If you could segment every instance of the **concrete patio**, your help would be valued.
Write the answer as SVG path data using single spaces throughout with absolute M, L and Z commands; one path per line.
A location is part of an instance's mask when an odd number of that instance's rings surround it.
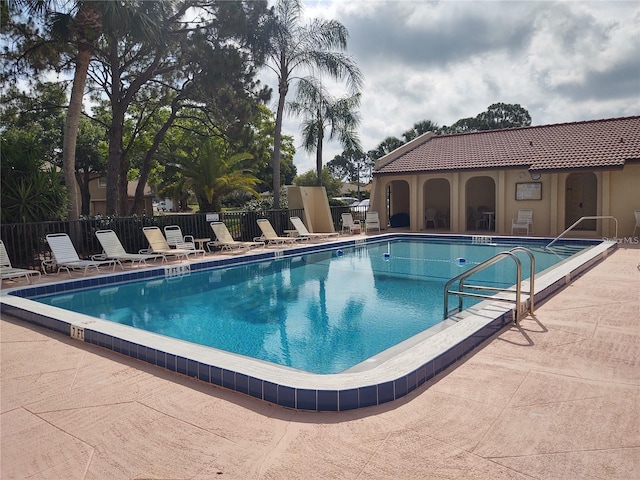
M 640 247 L 623 245 L 613 254 L 542 305 L 518 327 L 508 328 L 469 358 L 402 400 L 379 406 L 341 413 L 316 413 L 292 411 L 177 375 L 101 348 L 79 342 L 8 317 L 1 318 L 0 479 L 309 479 L 640 479 Z

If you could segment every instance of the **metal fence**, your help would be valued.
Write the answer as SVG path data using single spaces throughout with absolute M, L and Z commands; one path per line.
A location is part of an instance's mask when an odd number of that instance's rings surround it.
M 96 230 L 112 229 L 118 236 L 126 251 L 133 253 L 149 247 L 141 228 L 148 226 L 157 226 L 162 229 L 169 225 L 179 225 L 184 235 L 191 235 L 195 238 L 205 238 L 216 239 L 209 224 L 216 219 L 224 222 L 235 239 L 243 241 L 249 241 L 262 234 L 256 222 L 261 218 L 268 218 L 278 234 L 284 236 L 284 230 L 293 228 L 288 220 L 292 216 L 302 217 L 304 212 L 301 208 L 289 210 L 242 211 L 188 214 L 170 214 L 154 216 L 114 217 L 91 218 L 74 221 L 63 221 L 11 224 L 0 225 L 0 236 L 4 242 L 10 259 L 14 267 L 42 270 L 42 261 L 51 259 L 51 252 L 46 241 L 46 235 L 52 233 L 68 233 L 80 257 L 87 258 L 103 252 L 95 234 Z M 349 207 L 331 207 L 331 214 L 336 232 L 341 230 L 341 214 L 350 211 Z

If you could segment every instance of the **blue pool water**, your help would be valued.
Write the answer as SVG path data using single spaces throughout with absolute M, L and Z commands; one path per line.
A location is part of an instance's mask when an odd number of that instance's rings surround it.
M 442 321 L 444 283 L 455 275 L 510 247 L 497 245 L 446 244 L 406 240 L 393 240 L 281 259 L 207 270 L 179 277 L 141 281 L 36 298 L 36 301 L 172 337 L 310 372 L 324 374 L 342 372 Z M 512 261 L 503 261 L 473 277 L 475 283 L 485 282 L 506 287 L 514 283 L 515 267 Z M 540 272 L 575 252 L 571 249 L 564 256 L 533 249 L 536 256 L 536 270 Z M 529 277 L 527 256 L 523 254 L 523 278 Z

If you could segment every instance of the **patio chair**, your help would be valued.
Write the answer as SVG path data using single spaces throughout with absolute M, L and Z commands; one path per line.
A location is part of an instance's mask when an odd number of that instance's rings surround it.
M 0 240 L 0 275 L 2 280 L 7 279 L 11 279 L 24 277 L 29 284 L 31 283 L 30 276 L 37 274 L 39 280 L 41 276 L 40 271 L 12 267 L 12 265 L 5 246 L 2 240 Z
M 345 231 L 350 234 L 361 234 L 361 225 L 359 220 L 354 220 L 351 213 L 342 213 L 342 233 L 345 233 Z
M 637 230 L 639 226 L 640 228 L 640 209 L 636 209 L 635 211 L 634 209 L 635 220 L 635 224 L 634 229 L 632 234 L 632 238 L 635 238 L 636 228 Z
M 438 228 L 438 214 L 437 209 L 433 208 L 427 208 L 425 211 L 425 228 L 429 228 L 429 224 L 432 224 L 433 228 Z
M 81 260 L 69 236 L 65 233 L 59 233 L 55 234 L 47 234 L 46 239 L 51 249 L 54 258 L 54 262 L 58 267 L 57 274 L 64 268 L 71 278 L 71 270 L 83 269 L 85 277 L 90 268 L 94 268 L 100 273 L 100 266 L 108 265 L 112 266 L 112 271 L 114 271 L 117 263 L 115 260 Z
M 192 250 L 196 253 L 200 253 L 204 256 L 206 253 L 204 249 L 197 249 L 195 242 L 194 237 L 190 235 L 183 235 L 181 228 L 177 225 L 164 226 L 164 233 L 166 237 L 167 244 L 171 247 L 181 249 Z
M 104 253 L 101 256 L 105 259 L 115 260 L 122 268 L 122 262 L 131 262 L 132 267 L 137 263 L 139 267 L 143 265 L 148 266 L 147 260 L 156 260 L 163 257 L 159 254 L 129 253 L 125 250 L 121 242 L 116 233 L 112 230 L 99 230 L 95 232 L 96 236 L 102 247 Z M 100 259 L 98 255 L 91 258 L 95 260 Z
M 487 219 L 480 211 L 470 207 L 468 209 L 468 215 L 469 229 L 474 228 L 475 230 L 488 229 Z
M 519 209 L 518 211 L 517 218 L 512 218 L 511 234 L 513 235 L 515 230 L 525 230 L 527 236 L 531 233 L 533 233 L 533 210 L 529 209 Z
M 261 241 L 245 242 L 241 241 L 237 241 L 233 238 L 225 224 L 222 222 L 211 222 L 210 225 L 218 241 L 214 244 L 221 247 L 221 250 L 230 250 L 237 249 L 238 251 L 247 250 L 261 246 L 264 247 L 265 243 Z
M 196 251 L 188 249 L 171 248 L 159 228 L 155 226 L 143 227 L 143 232 L 149 243 L 149 253 L 162 255 L 163 259 L 163 262 L 166 262 L 168 256 L 172 256 L 178 259 L 188 259 L 189 254 L 195 254 Z
M 287 237 L 279 236 L 276 232 L 268 219 L 258 219 L 257 222 L 259 227 L 262 232 L 262 236 L 254 239 L 254 241 L 264 241 L 268 245 L 275 245 L 294 244 L 303 241 L 308 240 L 308 237 Z
M 306 237 L 310 239 L 327 239 L 331 237 L 337 236 L 340 234 L 337 232 L 319 233 L 315 233 L 309 232 L 307 228 L 303 222 L 299 217 L 290 217 L 290 222 L 294 227 L 298 235 L 302 237 Z
M 381 228 L 378 213 L 374 211 L 367 211 L 365 218 L 365 232 L 369 233 L 370 230 L 374 230 L 377 229 L 381 233 Z

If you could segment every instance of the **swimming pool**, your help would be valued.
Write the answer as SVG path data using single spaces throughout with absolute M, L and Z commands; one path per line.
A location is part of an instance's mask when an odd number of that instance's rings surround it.
M 179 339 L 318 374 L 340 373 L 443 321 L 443 288 L 447 280 L 505 249 L 505 245 L 425 242 L 417 239 L 396 239 L 390 241 L 373 243 L 207 271 L 158 280 L 130 282 L 119 286 L 93 288 L 73 293 L 54 294 L 33 298 L 38 302 Z M 474 279 L 478 282 L 507 288 L 515 279 L 515 263 L 502 262 L 478 274 Z M 565 249 L 560 255 L 536 249 L 538 273 L 578 251 Z M 465 298 L 465 308 L 480 301 Z M 529 278 L 528 266 L 526 262 L 523 278 Z
M 375 269 L 380 275 L 370 283 L 387 300 L 400 306 L 400 314 L 407 309 L 407 298 L 420 296 L 408 293 L 407 283 L 425 284 L 437 280 L 445 281 L 462 268 L 459 259 L 464 258 L 470 265 L 475 262 L 464 249 L 469 239 L 457 236 L 422 236 L 407 234 L 364 239 L 335 242 L 331 250 L 322 245 L 254 254 L 252 258 L 263 262 L 247 265 L 247 258 L 229 258 L 191 263 L 189 275 L 180 276 L 182 265 L 66 282 L 54 285 L 18 289 L 2 297 L 2 311 L 84 340 L 168 369 L 288 407 L 312 410 L 344 410 L 382 403 L 404 396 L 482 343 L 511 320 L 510 307 L 490 301 L 482 301 L 454 320 L 438 321 L 430 328 L 418 323 L 416 331 L 361 357 L 331 364 L 330 374 L 310 373 L 293 364 L 273 365 L 273 358 L 287 358 L 291 344 L 300 343 L 305 351 L 314 342 L 323 346 L 313 355 L 329 357 L 326 349 L 341 332 L 344 323 L 359 317 L 369 319 L 377 316 L 366 311 L 368 297 L 363 292 L 365 281 Z M 259 270 L 272 270 L 277 273 L 270 282 L 257 281 L 237 287 L 235 293 L 227 291 L 223 296 L 227 302 L 234 301 L 235 311 L 243 304 L 251 314 L 242 322 L 263 321 L 269 328 L 259 342 L 273 357 L 256 360 L 232 352 L 213 349 L 79 313 L 68 312 L 56 306 L 35 304 L 31 298 L 58 292 L 57 301 L 61 307 L 69 297 L 84 297 L 87 287 L 106 286 L 99 302 L 84 301 L 88 304 L 105 302 L 109 297 L 127 299 L 122 292 L 134 284 L 129 282 L 142 279 L 144 292 L 152 301 L 168 296 L 151 292 L 154 288 L 190 291 L 206 284 L 221 288 L 225 276 L 255 279 Z M 259 299 L 277 293 L 314 299 L 304 305 L 299 316 L 316 329 L 311 336 L 303 336 L 294 322 L 281 324 L 268 319 L 283 313 L 277 308 L 272 312 L 260 312 L 258 304 L 242 300 L 244 293 L 258 287 Z M 555 278 L 545 280 L 547 272 L 537 279 L 537 296 L 561 287 L 570 277 L 599 259 L 614 245 L 582 241 L 567 243 L 591 246 L 584 252 L 555 268 Z M 425 240 L 450 242 L 457 253 L 434 253 L 438 248 L 431 244 L 430 256 L 416 250 Z M 346 264 L 355 265 L 356 289 L 348 290 L 345 283 L 327 283 L 330 277 L 342 278 Z M 413 308 L 421 314 L 426 303 L 442 302 L 442 289 Z M 147 322 L 156 316 L 152 308 L 136 315 L 137 322 Z M 367 344 L 372 324 L 360 329 L 359 345 Z M 512 239 L 494 239 L 498 247 L 483 245 L 481 249 L 504 249 Z M 398 249 L 401 239 L 420 240 L 407 250 Z M 312 270 L 310 284 L 299 279 L 306 270 Z M 121 308 L 128 309 L 121 317 L 131 317 L 131 304 L 126 300 Z M 398 274 L 409 275 L 410 281 L 398 282 Z M 341 309 L 338 316 L 330 320 L 329 311 Z M 330 301 L 340 293 L 344 297 L 339 301 Z M 545 268 L 544 262 L 539 262 L 539 271 Z M 351 353 L 353 346 L 342 348 Z M 320 301 L 322 294 L 330 300 Z M 383 334 L 390 328 L 380 328 Z M 367 276 L 358 276 L 366 270 Z

